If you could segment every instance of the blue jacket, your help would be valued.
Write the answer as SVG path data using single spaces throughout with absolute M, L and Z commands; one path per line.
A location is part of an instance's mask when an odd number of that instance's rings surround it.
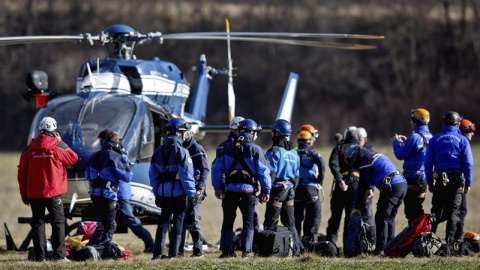
M 195 184 L 193 166 L 192 160 L 188 151 L 182 146 L 183 140 L 177 136 L 168 136 L 164 144 L 158 147 L 153 154 L 149 171 L 150 183 L 156 196 L 167 197 L 176 197 L 184 195 L 190 197 L 194 197 L 196 191 Z M 166 173 L 170 174 L 165 181 L 161 181 L 161 177 L 165 177 Z
M 99 187 L 95 185 L 98 183 L 105 184 L 110 181 L 110 186 L 114 186 L 118 187 L 123 182 L 130 182 L 133 175 L 130 170 L 127 156 L 121 151 L 121 149 L 111 142 L 103 142 L 101 146 L 101 150 L 91 156 L 87 165 L 85 174 L 86 178 L 92 185 L 89 192 L 90 195 L 99 196 L 114 200 L 118 200 L 117 193 L 110 188 L 106 187 Z
M 362 148 L 358 154 L 353 167 L 358 170 L 360 174 L 359 183 L 355 198 L 355 209 L 362 209 L 365 202 L 365 193 L 367 189 L 375 187 L 380 190 L 382 187 L 383 182 L 385 178 L 395 172 L 399 172 L 399 171 L 395 164 L 386 156 L 367 148 Z M 405 178 L 400 174 L 392 177 L 389 185 L 394 185 L 400 183 L 406 183 Z
M 190 155 L 193 162 L 193 167 L 195 171 L 194 175 L 195 174 L 199 173 L 198 180 L 196 178 L 196 190 L 204 190 L 205 186 L 206 180 L 209 174 L 209 168 L 207 160 L 207 156 L 205 151 L 203 147 L 192 137 L 191 137 L 183 142 L 183 147 L 187 149 Z
M 297 150 L 300 159 L 299 186 L 314 186 L 323 181 L 325 172 L 325 167 L 323 158 L 316 152 L 312 146 L 305 143 L 300 143 Z
M 251 172 L 253 173 L 254 179 L 260 183 L 262 194 L 270 194 L 271 186 L 270 169 L 269 171 L 268 164 L 263 149 L 254 143 L 252 135 L 247 133 L 242 133 L 239 137 L 237 141 L 233 140 L 226 141 L 222 148 L 217 150 L 217 156 L 212 165 L 212 184 L 215 191 L 222 190 L 223 186 L 223 181 L 224 175 L 229 175 L 229 170 L 235 159 L 236 142 L 241 145 L 241 156 Z M 256 189 L 253 185 L 245 183 L 226 183 L 224 189 L 237 192 L 252 192 Z M 238 161 L 233 169 L 244 170 L 243 166 Z
M 472 154 L 468 139 L 464 136 L 458 128 L 454 126 L 445 126 L 440 133 L 436 135 L 431 139 L 428 147 L 427 148 L 425 159 L 425 165 L 426 181 L 428 185 L 433 185 L 433 171 L 450 171 L 455 170 L 464 174 L 466 187 L 470 187 L 472 184 L 473 169 L 474 163 Z
M 299 177 L 300 169 L 300 159 L 298 155 L 296 150 L 291 146 L 291 142 L 286 140 L 281 140 L 277 142 L 274 141 L 274 146 L 267 151 L 266 156 L 269 162 L 269 168 L 272 174 L 272 187 L 276 187 L 283 186 L 283 184 L 276 184 L 277 181 L 288 181 L 287 185 L 294 187 L 297 183 Z
M 393 141 L 392 144 L 395 156 L 399 160 L 404 160 L 403 166 L 404 172 L 404 176 L 408 178 L 418 179 L 421 175 L 423 176 L 425 174 L 418 171 L 425 171 L 424 162 L 426 150 L 426 147 L 429 141 L 432 137 L 427 125 L 414 126 L 413 132 L 406 140 L 403 144 L 396 140 Z M 425 146 L 424 137 L 425 139 L 427 144 Z

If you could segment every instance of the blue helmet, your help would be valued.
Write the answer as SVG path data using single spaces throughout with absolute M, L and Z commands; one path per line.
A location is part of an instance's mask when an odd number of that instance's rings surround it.
M 271 125 L 272 131 L 274 131 L 278 133 L 283 136 L 290 136 L 291 134 L 291 124 L 286 120 L 282 119 L 278 119 Z
M 345 162 L 346 162 L 351 165 L 352 165 L 355 160 L 355 159 L 360 152 L 362 148 L 360 145 L 356 144 L 352 144 L 346 149 L 345 154 L 345 158 L 344 156 Z
M 253 131 L 257 132 L 261 130 L 261 128 L 254 120 L 250 119 L 245 119 L 239 122 L 238 130 L 243 133 Z
M 182 132 L 189 131 L 191 127 L 191 125 L 181 118 L 172 118 L 167 124 L 167 125 L 164 130 L 166 132 L 169 134 L 176 132 Z

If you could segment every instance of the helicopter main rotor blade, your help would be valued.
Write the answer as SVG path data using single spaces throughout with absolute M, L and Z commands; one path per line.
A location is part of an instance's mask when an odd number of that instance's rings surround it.
M 175 40 L 227 40 L 228 38 L 233 41 L 257 42 L 262 43 L 284 44 L 289 45 L 305 46 L 314 47 L 329 48 L 349 50 L 363 50 L 374 49 L 378 47 L 371 45 L 358 44 L 338 43 L 304 40 L 286 39 L 266 38 L 244 37 L 240 37 L 214 36 L 200 35 L 196 36 L 178 35 L 171 34 L 173 35 L 164 35 L 162 39 L 166 40 L 170 39 Z
M 299 33 L 277 32 L 231 32 L 228 34 L 232 37 L 237 37 L 241 36 L 246 37 L 276 37 L 299 38 L 318 38 L 357 39 L 383 39 L 386 37 L 379 35 L 351 34 L 345 34 L 323 33 Z M 224 36 L 227 34 L 224 32 L 191 32 L 190 33 L 186 33 L 166 34 L 162 36 L 165 38 L 180 36 Z
M 0 37 L 0 45 L 13 45 L 24 44 L 43 43 L 66 42 L 76 42 L 84 40 L 92 41 L 90 43 L 94 41 L 99 41 L 101 37 L 97 36 L 92 36 L 88 34 L 83 35 L 69 36 L 64 35 L 58 36 L 53 35 L 51 36 L 28 36 Z

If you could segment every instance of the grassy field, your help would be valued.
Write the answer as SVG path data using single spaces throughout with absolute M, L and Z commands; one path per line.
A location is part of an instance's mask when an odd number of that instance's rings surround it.
M 164 261 L 150 261 L 151 255 L 142 254 L 143 242 L 130 232 L 127 234 L 116 234 L 114 240 L 124 247 L 133 251 L 133 258 L 127 261 L 72 262 L 67 265 L 61 264 L 62 268 L 88 269 L 95 268 L 147 269 L 160 267 L 177 268 L 192 268 L 243 269 L 251 268 L 272 269 L 286 268 L 293 269 L 317 268 L 321 264 L 324 269 L 337 268 L 378 268 L 401 269 L 415 269 L 427 266 L 435 269 L 451 267 L 466 269 L 479 269 L 479 261 L 477 256 L 473 258 L 450 258 L 418 259 L 410 256 L 405 259 L 357 258 L 353 259 L 335 258 L 323 258 L 313 255 L 306 255 L 299 258 L 284 259 L 262 258 L 255 257 L 247 260 L 237 259 L 218 260 L 219 250 L 208 249 L 204 259 L 191 259 L 187 257 L 183 259 Z M 14 238 L 15 243 L 19 246 L 29 231 L 29 226 L 24 224 L 18 224 L 17 218 L 31 216 L 30 208 L 21 204 L 16 177 L 17 166 L 20 153 L 0 153 L 3 167 L 0 176 L 1 189 L 0 194 L 0 202 L 3 209 L 0 213 L 0 221 L 7 224 Z M 220 233 L 222 218 L 222 212 L 220 201 L 215 198 L 210 183 L 208 183 L 207 196 L 203 204 L 201 213 L 202 217 L 201 223 L 204 236 L 210 243 L 216 243 L 220 238 Z M 45 269 L 55 267 L 59 267 L 59 263 L 49 263 L 39 266 L 38 264 L 26 261 L 27 252 L 18 252 L 6 251 L 5 234 L 3 230 L 0 234 L 0 268 L 12 268 L 20 266 L 29 269 Z M 480 205 L 480 184 L 475 181 L 480 174 L 480 166 L 476 166 L 474 174 L 474 182 L 472 190 L 468 197 L 468 212 L 465 230 L 480 231 L 480 215 L 476 215 L 476 206 Z M 325 196 L 322 205 L 322 220 L 320 233 L 324 234 L 326 230 L 326 224 L 330 215 L 329 198 L 332 176 L 328 168 L 324 182 Z M 398 232 L 408 225 L 403 213 L 403 207 L 400 208 L 396 223 Z M 392 158 L 401 169 L 401 163 L 394 159 L 392 151 L 388 145 L 384 147 L 375 147 L 377 151 L 381 152 Z M 331 151 L 331 147 L 317 149 L 327 162 Z M 257 209 L 262 223 L 265 206 L 260 204 Z M 428 212 L 430 208 L 431 194 L 428 194 L 424 207 Z M 440 224 L 438 231 L 439 236 L 443 238 L 445 224 Z M 155 225 L 149 225 L 145 227 L 154 235 L 156 227 Z M 480 150 L 480 145 L 473 145 L 473 152 L 477 154 Z M 235 227 L 241 227 L 240 215 L 239 211 Z M 209 163 L 215 157 L 212 150 L 209 154 Z M 475 163 L 480 164 L 476 156 Z M 340 244 L 342 239 L 338 239 Z M 47 234 L 49 230 L 47 225 Z

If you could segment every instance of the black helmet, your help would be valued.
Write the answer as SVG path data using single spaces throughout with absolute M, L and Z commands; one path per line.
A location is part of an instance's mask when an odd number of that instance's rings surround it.
M 362 148 L 360 145 L 356 144 L 352 144 L 346 149 L 345 154 L 345 158 L 344 156 L 345 162 L 346 162 L 351 165 L 353 164 L 357 156 L 360 152 Z
M 446 125 L 455 125 L 460 124 L 463 118 L 460 114 L 454 111 L 447 111 L 443 116 L 443 123 Z
M 169 134 L 176 132 L 182 132 L 189 131 L 191 127 L 191 125 L 181 118 L 172 118 L 167 124 L 167 125 L 164 130 L 166 132 Z
M 291 134 L 291 124 L 286 120 L 282 119 L 278 119 L 271 125 L 272 130 L 278 133 L 283 136 L 290 136 Z
M 245 119 L 241 121 L 240 122 L 238 128 L 239 131 L 243 133 L 253 131 L 257 132 L 261 130 L 261 128 L 254 120 L 250 119 Z

